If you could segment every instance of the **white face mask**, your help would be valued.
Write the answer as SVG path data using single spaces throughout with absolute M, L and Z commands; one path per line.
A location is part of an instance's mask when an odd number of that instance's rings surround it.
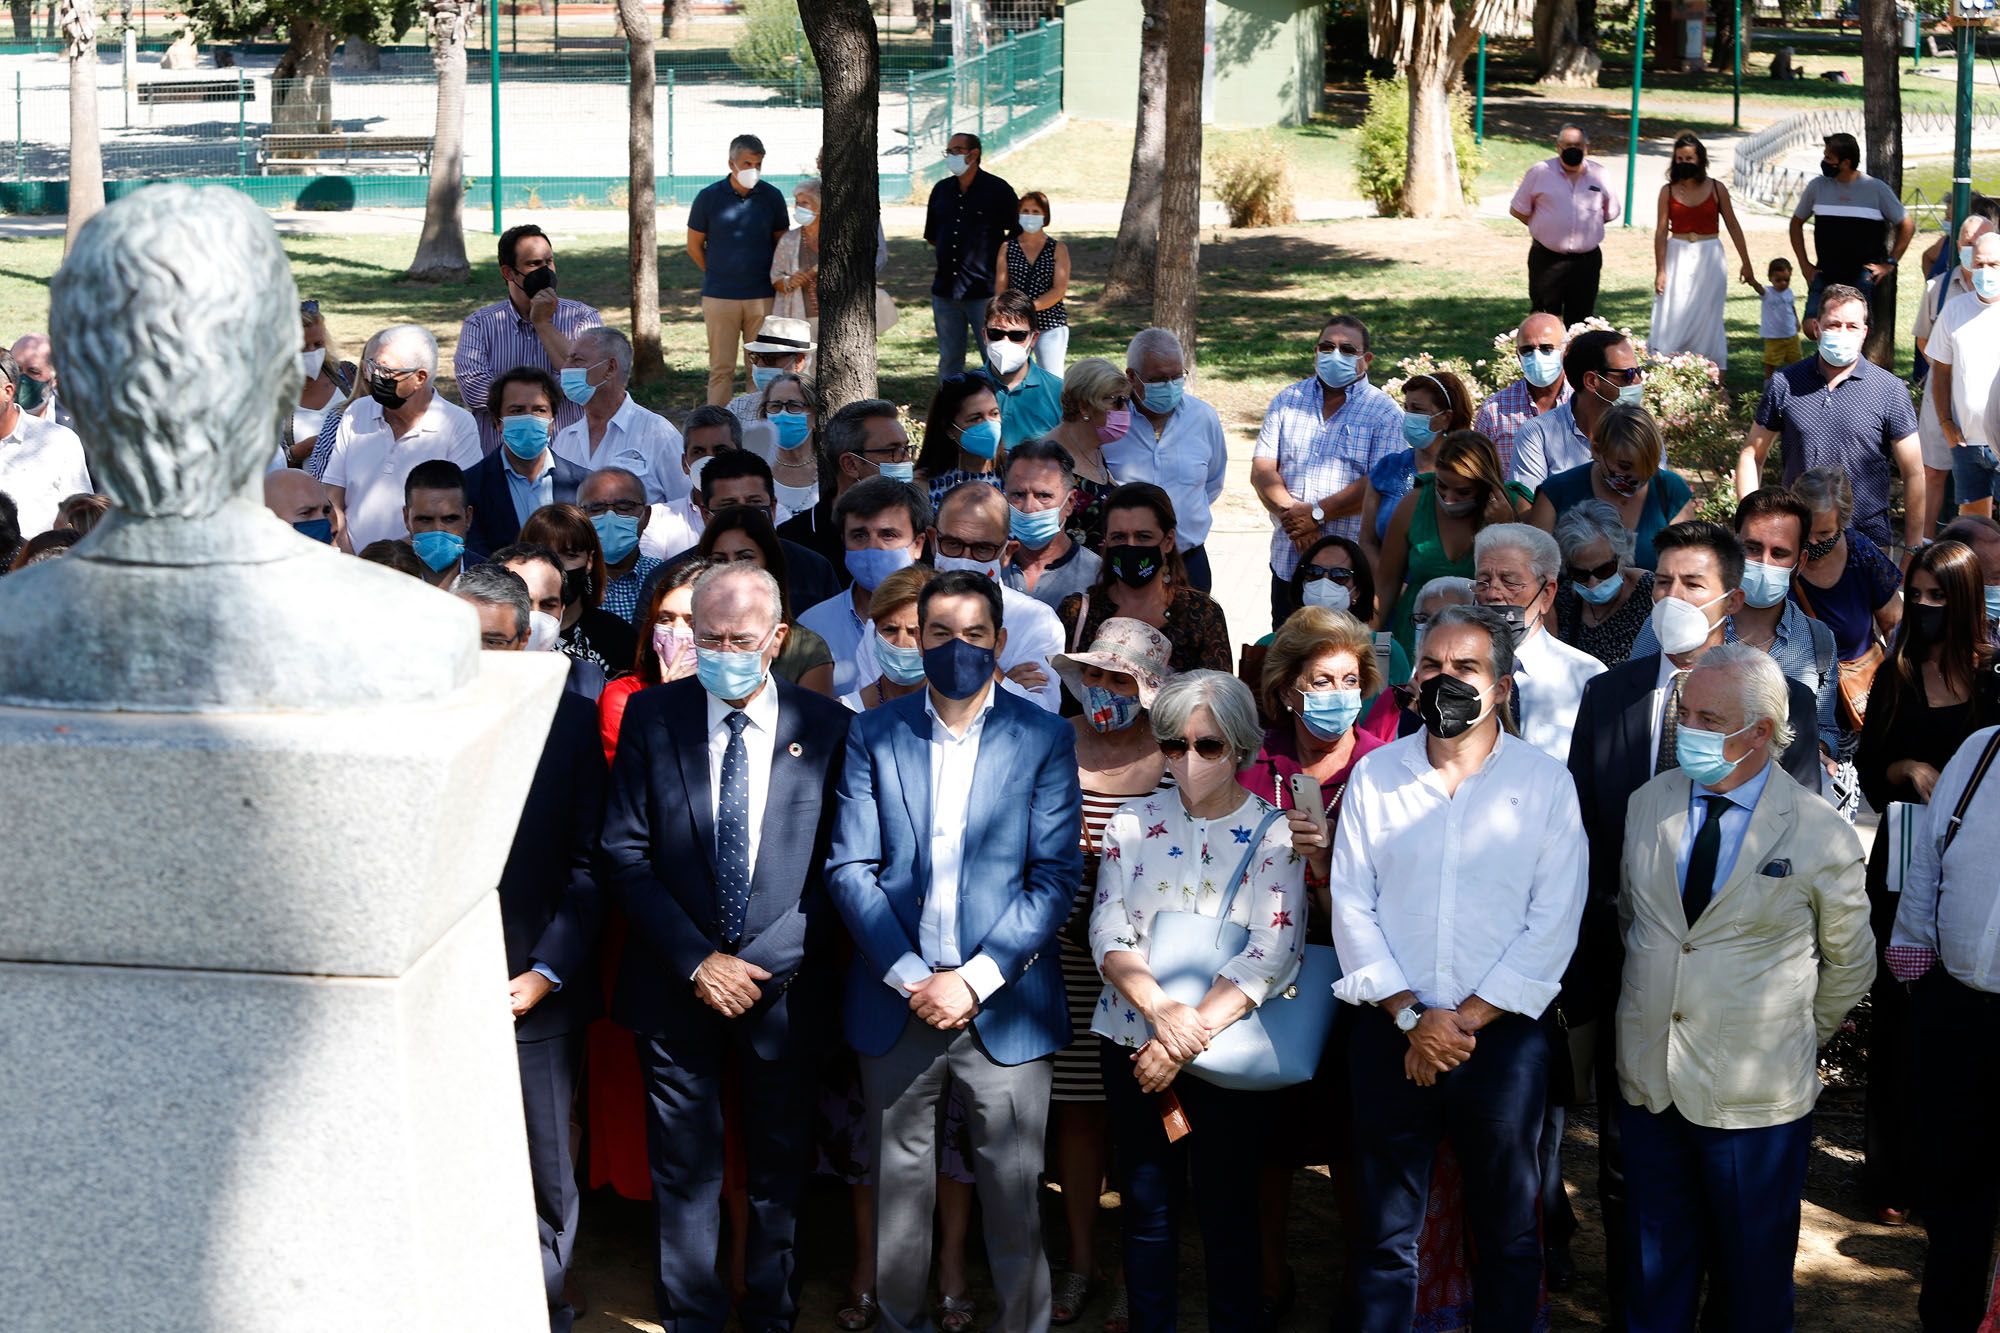
M 937 573 L 960 571 L 982 574 L 998 583 L 1000 578 L 1000 568 L 999 561 L 982 562 L 966 557 L 954 557 L 939 555 L 933 562 L 933 566 Z
M 1713 626 L 1705 613 L 1707 609 L 1726 599 L 1726 593 L 1697 605 L 1672 596 L 1667 596 L 1655 604 L 1651 613 L 1651 624 L 1663 653 L 1671 656 L 1692 652 L 1706 642 L 1713 630 Z
M 759 169 L 752 167 L 740 170 L 735 173 L 735 179 L 740 186 L 747 190 L 755 188 L 761 179 L 761 173 Z
M 549 651 L 554 649 L 560 637 L 560 624 L 558 620 L 539 610 L 530 610 L 530 629 L 527 651 Z
M 1003 376 L 1010 376 L 1027 364 L 1028 352 L 1024 344 L 1002 339 L 988 344 L 988 357 L 996 371 Z
M 813 209 L 803 206 L 796 206 L 793 215 L 797 226 L 802 227 L 811 225 L 816 219 L 818 215 Z
M 951 175 L 956 176 L 964 174 L 969 164 L 966 156 L 961 154 L 947 154 L 943 161 L 947 170 Z
M 1030 234 L 1039 233 L 1045 225 L 1045 218 L 1038 214 L 1020 213 L 1017 219 L 1023 232 Z
M 321 347 L 298 353 L 300 368 L 305 379 L 309 381 L 319 377 L 323 368 L 327 349 Z
M 1350 608 L 1352 595 L 1349 587 L 1329 579 L 1319 579 L 1306 583 L 1303 590 L 1303 605 L 1310 607 L 1317 607 L 1344 613 Z

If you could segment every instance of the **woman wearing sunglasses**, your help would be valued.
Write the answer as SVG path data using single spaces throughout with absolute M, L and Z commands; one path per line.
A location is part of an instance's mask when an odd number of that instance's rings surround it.
M 1635 535 L 1612 505 L 1594 498 L 1577 503 L 1555 522 L 1553 533 L 1564 564 L 1555 604 L 1558 639 L 1613 667 L 1629 659 L 1639 630 L 1649 622 L 1653 573 L 1634 564 Z

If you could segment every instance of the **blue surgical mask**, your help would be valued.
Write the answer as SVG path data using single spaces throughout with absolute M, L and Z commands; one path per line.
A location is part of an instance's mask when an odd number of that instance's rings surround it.
M 1746 560 L 1741 585 L 1747 604 L 1753 608 L 1762 609 L 1774 606 L 1785 599 L 1791 586 L 1792 570 L 1756 561 Z
M 1362 710 L 1362 695 L 1358 688 L 1322 691 L 1301 691 L 1302 705 L 1300 716 L 1309 731 L 1322 740 L 1335 740 L 1349 731 Z
M 1643 384 L 1628 384 L 1620 386 L 1616 400 L 1619 404 L 1634 407 L 1643 407 Z
M 638 517 L 609 512 L 592 517 L 591 522 L 597 534 L 607 563 L 615 565 L 621 563 L 634 549 L 638 541 L 639 527 Z
M 887 463 L 878 465 L 878 474 L 883 477 L 910 484 L 914 479 L 914 461 L 905 461 L 900 463 Z
M 560 386 L 565 397 L 576 406 L 585 406 L 597 391 L 598 386 L 589 383 L 590 368 L 566 367 L 559 371 Z
M 868 548 L 857 550 L 847 550 L 844 554 L 845 566 L 857 585 L 865 591 L 873 592 L 883 580 L 914 563 L 914 557 L 907 547 L 894 548 Z
M 958 445 L 966 453 L 982 459 L 992 459 L 996 454 L 1000 441 L 1000 423 L 990 418 L 973 423 L 960 431 Z
M 531 415 L 519 415 L 503 418 L 501 432 L 503 443 L 511 454 L 523 461 L 531 461 L 541 455 L 549 446 L 551 424 L 548 419 Z
M 2000 268 L 1985 266 L 1971 269 L 1971 281 L 1973 290 L 1982 300 L 1992 301 L 2000 297 Z
M 2000 620 L 2000 585 L 1984 585 L 1984 601 L 1987 615 L 1991 619 Z
M 710 650 L 696 646 L 696 674 L 701 684 L 710 694 L 723 701 L 745 700 L 755 694 L 764 683 L 767 672 L 762 650 L 746 651 Z
M 1538 350 L 1518 354 L 1525 378 L 1536 387 L 1546 387 L 1554 383 L 1563 373 L 1562 358 L 1559 352 L 1542 352 Z
M 1624 582 L 1621 575 L 1615 574 L 1595 584 L 1578 582 L 1573 585 L 1579 597 L 1586 602 L 1593 605 L 1605 605 L 1615 599 Z
M 926 676 L 923 650 L 918 648 L 904 648 L 888 643 L 878 631 L 876 635 L 875 652 L 879 664 L 885 677 L 897 685 L 910 686 L 921 683 Z
M 301 534 L 317 542 L 328 544 L 333 543 L 333 525 L 331 519 L 322 518 L 295 522 L 292 526 Z M 2000 589 L 1994 589 L 1995 592 L 2000 592 Z
M 755 389 L 760 392 L 768 387 L 771 382 L 779 375 L 784 373 L 780 368 L 760 365 L 753 365 L 750 369 L 751 380 Z
M 1063 528 L 1063 506 L 1034 511 L 1024 511 L 1009 504 L 1009 536 L 1029 549 L 1039 551 L 1050 545 Z
M 1727 734 L 1683 726 L 1676 730 L 1676 756 L 1679 767 L 1697 784 L 1710 787 L 1727 778 L 1742 761 L 1724 758 L 1724 748 L 1727 741 L 1751 729 L 1754 723 Z
M 793 449 L 806 441 L 810 433 L 808 414 L 801 411 L 778 411 L 770 414 L 766 419 L 773 425 L 777 432 L 779 446 L 784 449 Z
M 1143 385 L 1142 399 L 1145 409 L 1154 413 L 1167 414 L 1173 412 L 1181 403 L 1185 389 L 1185 376 L 1161 382 L 1148 382 Z
M 458 563 L 464 557 L 465 539 L 457 534 L 441 530 L 432 530 L 413 534 L 410 541 L 417 557 L 433 572 L 441 572 Z
M 1138 696 L 1121 694 L 1099 686 L 1085 686 L 1083 702 L 1085 720 L 1097 731 L 1103 733 L 1121 731 L 1134 724 L 1143 709 Z
M 975 645 L 959 638 L 953 638 L 923 651 L 925 675 L 931 686 L 947 699 L 960 700 L 971 698 L 993 680 L 996 662 L 995 649 Z
M 1342 389 L 1352 384 L 1360 374 L 1359 357 L 1335 350 L 1334 352 L 1317 352 L 1314 366 L 1318 377 L 1328 389 Z
M 1863 337 L 1860 331 L 1842 329 L 1824 331 L 1818 341 L 1818 353 L 1827 363 L 1836 367 L 1844 367 L 1852 364 L 1859 358 Z
M 1413 449 L 1422 449 L 1429 445 L 1437 438 L 1438 432 L 1430 427 L 1431 415 L 1405 411 L 1403 415 L 1402 433 L 1405 441 Z

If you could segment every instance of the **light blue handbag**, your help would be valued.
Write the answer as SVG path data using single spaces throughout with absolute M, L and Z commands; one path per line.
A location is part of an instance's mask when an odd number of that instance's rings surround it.
M 1341 973 L 1333 948 L 1307 944 L 1299 970 L 1285 986 L 1275 986 L 1264 1002 L 1215 1036 L 1208 1048 L 1187 1067 L 1189 1072 L 1218 1087 L 1256 1091 L 1272 1090 L 1307 1082 L 1316 1072 L 1338 1004 L 1331 988 Z M 1228 920 L 1232 906 L 1268 829 L 1284 812 L 1273 809 L 1257 826 L 1227 885 L 1217 917 L 1195 912 L 1165 912 L 1154 915 L 1149 938 L 1148 963 L 1153 975 L 1170 999 L 1195 1007 L 1205 997 L 1226 965 L 1244 950 L 1249 930 Z

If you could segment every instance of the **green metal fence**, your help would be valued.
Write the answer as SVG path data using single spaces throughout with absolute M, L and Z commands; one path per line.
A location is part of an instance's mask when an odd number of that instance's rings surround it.
M 336 70 L 325 80 L 274 80 L 275 58 L 247 57 L 240 67 L 163 73 L 155 60 L 126 68 L 115 56 L 99 61 L 98 105 L 107 189 L 113 197 L 153 181 L 230 183 L 270 208 L 422 207 L 436 119 L 437 87 L 427 51 L 391 47 L 377 71 Z M 498 98 L 492 97 L 490 55 L 483 45 L 470 53 L 462 135 L 468 205 L 485 208 L 491 201 L 495 106 L 498 110 L 503 207 L 625 206 L 629 70 L 622 50 L 508 54 L 502 35 Z M 950 68 L 884 69 L 879 113 L 878 166 L 885 200 L 912 198 L 937 177 L 945 142 L 956 129 L 977 132 L 995 156 L 1061 117 L 1062 43 L 1059 23 L 1047 23 L 999 41 L 984 53 Z M 752 78 L 734 64 L 663 51 L 656 62 L 655 147 L 659 198 L 682 203 L 726 172 L 727 143 L 737 134 L 756 134 L 767 147 L 766 175 L 783 190 L 812 172 L 823 134 L 817 73 L 803 60 L 774 77 Z M 67 67 L 57 56 L 14 55 L 1 66 L 12 85 L 13 154 L 0 168 L 0 208 L 13 212 L 60 212 L 65 200 L 69 135 Z

